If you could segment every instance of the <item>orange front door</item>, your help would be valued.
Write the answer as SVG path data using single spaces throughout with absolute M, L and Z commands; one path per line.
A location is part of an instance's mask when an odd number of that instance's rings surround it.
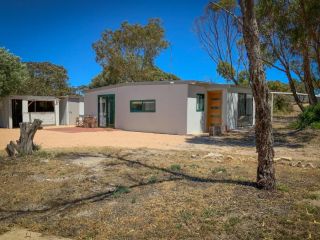
M 217 126 L 221 126 L 222 122 L 222 91 L 209 91 L 207 95 L 207 129 L 208 131 L 210 127 Z

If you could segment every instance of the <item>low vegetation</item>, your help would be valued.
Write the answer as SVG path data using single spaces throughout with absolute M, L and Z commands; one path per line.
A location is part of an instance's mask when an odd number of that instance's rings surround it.
M 297 121 L 292 124 L 292 127 L 299 129 L 303 129 L 304 128 L 309 127 L 313 129 L 320 129 L 320 103 L 317 104 L 312 106 L 307 107 L 304 112 L 302 112 L 299 116 Z
M 269 192 L 260 190 L 255 187 L 256 159 L 249 155 L 214 155 L 202 150 L 192 150 L 170 151 L 146 149 L 127 149 L 101 148 L 99 149 L 54 151 L 48 152 L 40 151 L 31 156 L 22 156 L 13 161 L 3 157 L 0 161 L 0 233 L 7 231 L 14 226 L 24 227 L 33 231 L 76 239 L 202 239 L 316 239 L 320 238 L 319 228 L 320 220 L 319 189 L 320 169 L 294 167 L 277 163 L 277 190 Z

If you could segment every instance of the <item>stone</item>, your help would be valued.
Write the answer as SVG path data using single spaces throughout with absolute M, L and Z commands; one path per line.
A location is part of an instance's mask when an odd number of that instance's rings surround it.
M 226 155 L 226 160 L 234 160 L 234 158 L 232 156 L 228 155 L 227 157 Z
M 208 155 L 203 156 L 203 158 L 220 158 L 224 156 L 222 154 L 210 152 L 211 153 L 206 154 Z
M 304 166 L 307 168 L 315 168 L 315 167 L 312 163 L 308 163 Z
M 292 157 L 277 157 L 279 158 L 274 158 L 275 163 L 276 162 L 281 161 L 292 161 Z
M 290 162 L 292 163 L 289 163 L 290 166 L 295 167 L 296 165 L 297 164 Z

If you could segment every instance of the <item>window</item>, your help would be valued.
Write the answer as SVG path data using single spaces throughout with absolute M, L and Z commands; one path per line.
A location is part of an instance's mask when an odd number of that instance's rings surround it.
M 28 101 L 28 112 L 54 112 L 54 101 Z
M 197 94 L 196 97 L 196 111 L 199 112 L 203 112 L 204 110 L 204 105 L 205 95 L 203 94 Z
M 155 100 L 131 100 L 130 103 L 130 112 L 155 112 Z

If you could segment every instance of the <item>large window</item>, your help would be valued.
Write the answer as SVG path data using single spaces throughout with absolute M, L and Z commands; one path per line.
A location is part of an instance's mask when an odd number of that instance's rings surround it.
M 131 100 L 130 103 L 130 112 L 154 112 L 156 111 L 155 100 Z
M 54 101 L 28 101 L 28 112 L 54 112 Z
M 203 94 L 197 94 L 196 97 L 196 111 L 199 112 L 203 112 L 204 110 L 205 95 Z

